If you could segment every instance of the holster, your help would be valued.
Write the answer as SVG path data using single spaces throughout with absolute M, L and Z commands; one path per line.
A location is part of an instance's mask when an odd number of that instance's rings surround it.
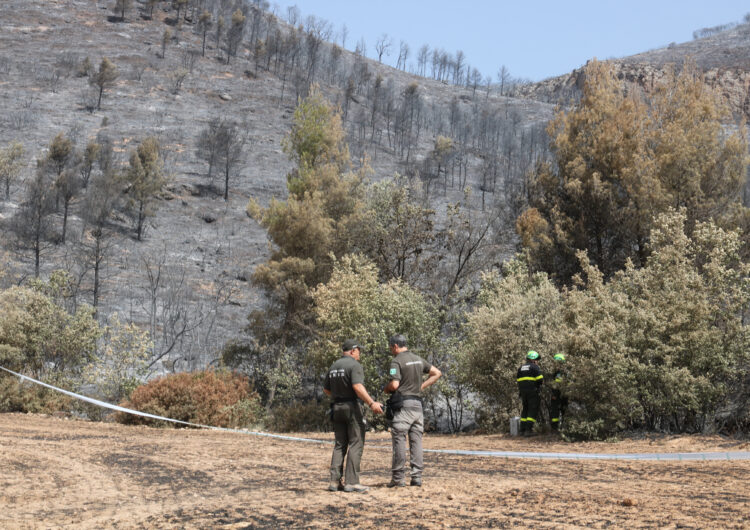
M 404 399 L 402 395 L 396 390 L 386 402 L 385 417 L 389 420 L 393 420 L 395 413 L 399 411 L 403 406 Z

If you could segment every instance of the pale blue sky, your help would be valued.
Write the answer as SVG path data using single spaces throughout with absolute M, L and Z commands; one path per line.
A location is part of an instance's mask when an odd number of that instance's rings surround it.
M 341 25 L 348 27 L 346 46 L 351 51 L 359 39 L 364 37 L 369 58 L 375 55 L 374 43 L 385 32 L 392 38 L 394 45 L 390 56 L 383 61 L 395 65 L 400 39 L 410 44 L 412 62 L 423 43 L 453 53 L 461 49 L 470 63 L 486 75 L 495 77 L 500 65 L 506 65 L 512 76 L 536 80 L 565 73 L 584 64 L 591 57 L 602 59 L 631 55 L 677 42 L 690 41 L 694 30 L 742 20 L 750 10 L 750 2 L 737 0 L 641 0 L 620 1 L 596 0 L 545 1 L 467 0 L 462 1 L 422 0 L 269 0 L 283 19 L 289 6 L 298 5 L 303 18 L 310 15 L 329 20 L 341 45 Z

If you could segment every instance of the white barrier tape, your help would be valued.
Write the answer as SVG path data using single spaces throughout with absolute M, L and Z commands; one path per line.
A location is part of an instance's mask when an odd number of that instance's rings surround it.
M 653 461 L 694 461 L 699 460 L 703 461 L 712 460 L 750 460 L 750 452 L 739 451 L 733 452 L 680 453 L 625 453 L 617 454 L 595 453 L 552 453 L 530 452 L 453 450 L 424 449 L 425 452 L 470 456 L 479 456 L 513 458 L 531 458 L 565 460 L 630 460 Z
M 637 453 L 617 454 L 595 453 L 549 453 L 527 452 L 471 450 L 424 449 L 424 453 L 431 453 L 468 456 L 477 456 L 522 459 L 534 458 L 564 460 L 638 460 L 645 461 L 750 460 L 750 452 L 745 451 L 727 452 L 683 453 Z M 0 370 L 3 370 L 20 378 L 86 402 L 105 408 L 139 416 L 193 427 L 251 435 L 291 441 L 325 444 L 334 443 L 329 441 L 281 435 L 257 431 L 251 431 L 218 427 L 182 421 L 125 408 L 72 392 L 50 385 L 0 366 Z M 384 446 L 375 446 L 374 449 L 391 449 Z

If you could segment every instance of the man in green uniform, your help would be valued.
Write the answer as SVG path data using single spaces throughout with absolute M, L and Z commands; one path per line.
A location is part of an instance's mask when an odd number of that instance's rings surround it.
M 562 395 L 560 387 L 563 381 L 565 375 L 563 367 L 566 357 L 562 354 L 555 354 L 553 357 L 555 369 L 551 386 L 550 417 L 551 427 L 554 431 L 559 430 L 561 417 L 565 412 L 568 402 L 567 397 Z
M 526 358 L 526 362 L 518 369 L 517 376 L 517 382 L 520 396 L 522 403 L 522 409 L 520 421 L 520 428 L 522 436 L 527 436 L 532 435 L 539 408 L 540 400 L 539 390 L 543 381 L 543 376 L 538 365 L 539 355 L 536 351 L 528 351 Z
M 360 484 L 360 465 L 365 439 L 365 425 L 359 400 L 361 400 L 376 414 L 382 414 L 382 405 L 370 397 L 364 386 L 364 375 L 362 366 L 359 362 L 361 350 L 357 342 L 353 340 L 343 342 L 341 358 L 334 362 L 325 376 L 323 391 L 332 398 L 332 420 L 334 428 L 335 441 L 330 469 L 330 483 L 328 489 L 332 491 L 342 490 L 348 492 L 366 492 L 368 488 Z M 345 485 L 341 483 L 344 460 L 347 455 Z
M 402 335 L 395 335 L 389 339 L 390 352 L 394 357 L 391 363 L 389 374 L 391 379 L 384 391 L 394 394 L 399 394 L 402 399 L 402 407 L 394 413 L 391 428 L 393 453 L 392 458 L 392 478 L 387 487 L 396 487 L 405 486 L 406 442 L 407 434 L 409 441 L 411 476 L 410 486 L 422 486 L 423 458 L 422 440 L 424 425 L 424 421 L 421 395 L 423 390 L 435 383 L 442 375 L 438 369 L 417 355 L 408 351 L 406 338 Z M 427 379 L 423 381 L 423 374 L 427 374 Z

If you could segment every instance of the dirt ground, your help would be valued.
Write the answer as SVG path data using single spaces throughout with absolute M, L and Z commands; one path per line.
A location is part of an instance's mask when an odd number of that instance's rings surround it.
M 1 414 L 0 423 L 0 528 L 164 528 L 357 527 L 466 528 L 470 527 L 599 528 L 750 528 L 750 461 L 663 462 L 521 460 L 425 454 L 424 487 L 389 490 L 389 434 L 369 434 L 362 465 L 362 482 L 372 488 L 365 494 L 326 491 L 331 445 L 295 442 L 226 432 L 145 428 L 18 414 Z M 425 448 L 447 448 L 576 452 L 620 452 L 726 451 L 747 450 L 750 443 L 715 437 L 645 437 L 613 443 L 566 444 L 551 438 L 514 439 L 504 436 L 425 436 Z M 332 434 L 307 434 L 323 441 L 332 439 Z

